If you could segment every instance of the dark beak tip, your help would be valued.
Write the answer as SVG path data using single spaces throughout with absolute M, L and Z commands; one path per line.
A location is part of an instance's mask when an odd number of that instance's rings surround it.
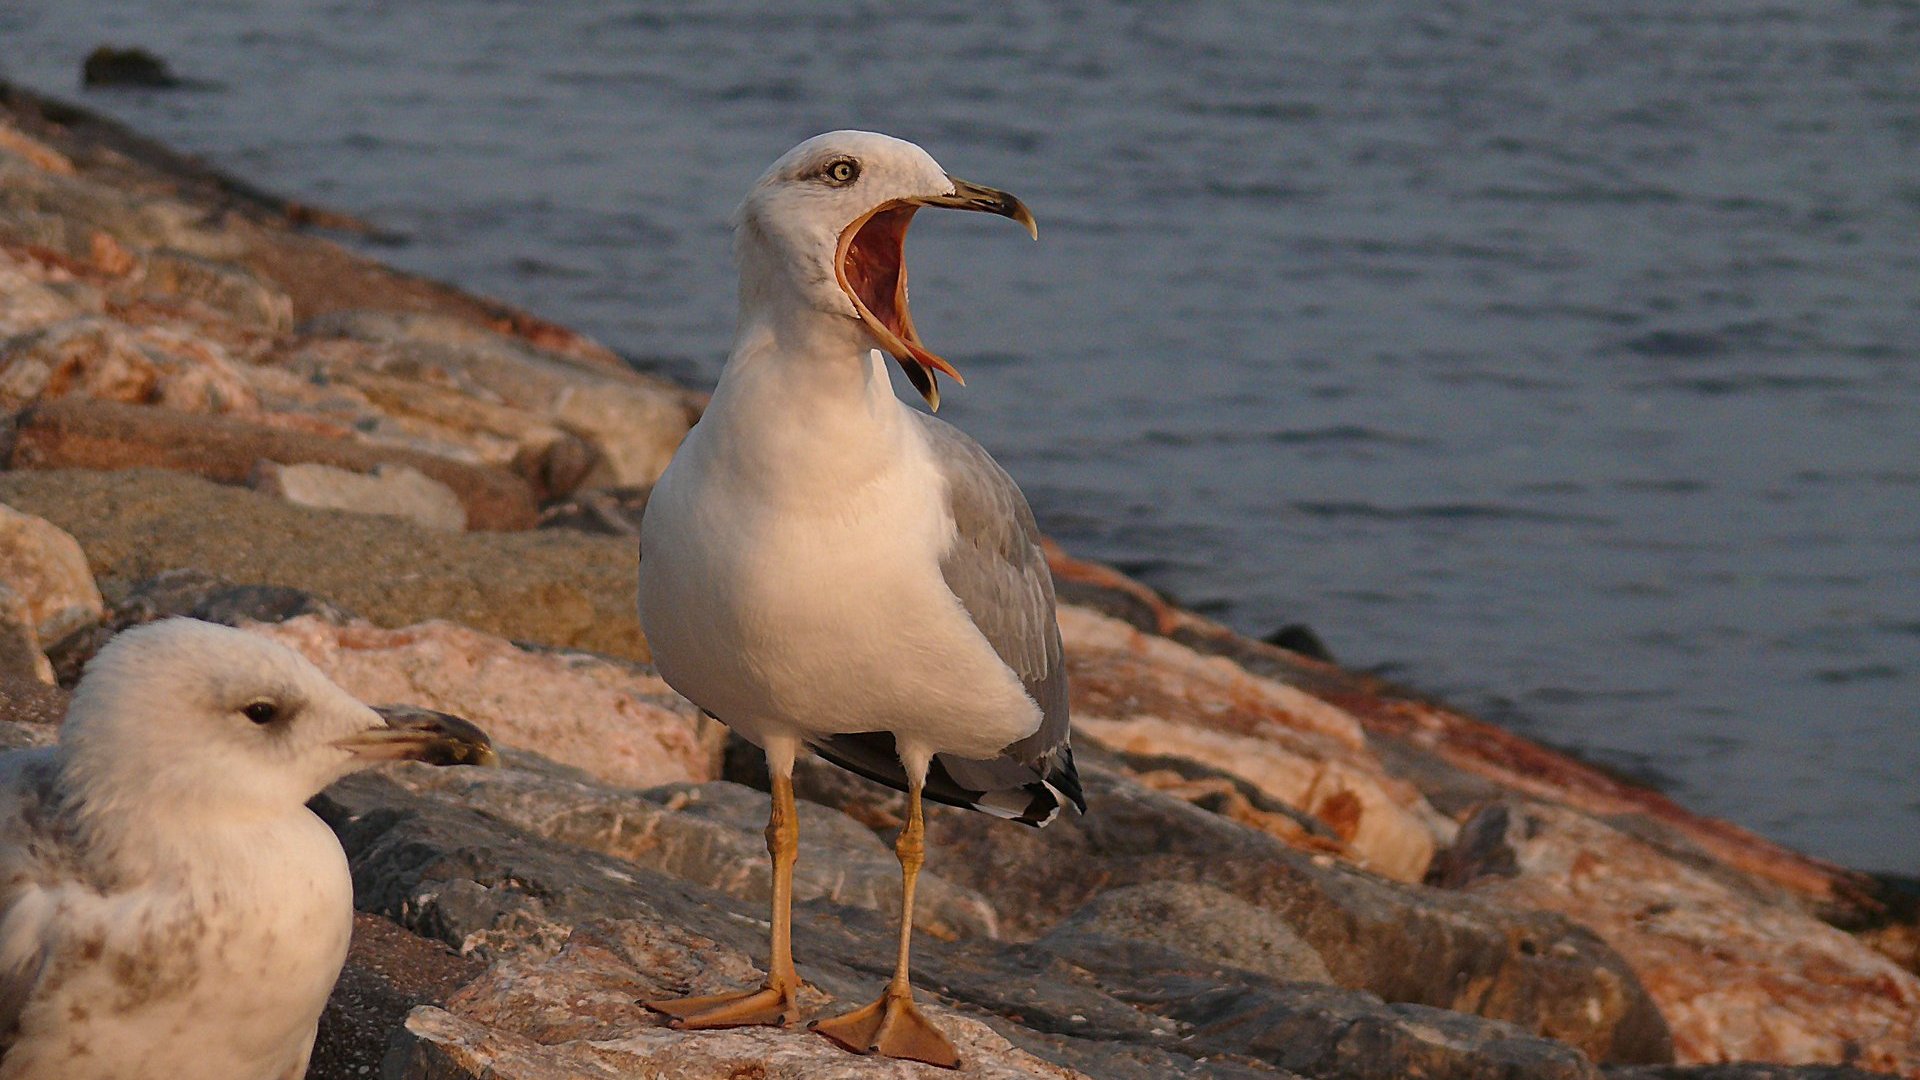
M 439 766 L 463 764 L 484 767 L 499 767 L 501 758 L 485 731 L 462 717 L 417 706 L 405 705 L 373 706 L 373 711 L 384 719 L 389 727 L 397 731 L 417 733 L 423 738 L 416 752 L 407 756 L 428 764 Z

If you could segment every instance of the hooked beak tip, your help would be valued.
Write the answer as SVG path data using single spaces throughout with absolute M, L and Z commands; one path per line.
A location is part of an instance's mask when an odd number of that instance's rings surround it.
M 359 757 L 372 760 L 412 760 L 438 766 L 465 764 L 486 767 L 499 767 L 501 760 L 488 735 L 476 725 L 460 717 L 415 706 L 391 705 L 372 709 L 388 724 L 385 728 L 375 728 L 341 741 L 339 745 Z

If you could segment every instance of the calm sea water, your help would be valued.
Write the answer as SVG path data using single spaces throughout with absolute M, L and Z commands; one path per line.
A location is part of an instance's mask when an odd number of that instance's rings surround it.
M 365 215 L 408 238 L 378 256 L 582 326 L 633 357 L 698 381 L 716 377 L 734 316 L 726 214 L 765 164 L 799 138 L 837 126 L 873 127 L 919 141 L 957 175 L 1016 191 L 1040 216 L 1042 244 L 975 215 L 921 215 L 910 249 L 918 323 L 972 379 L 943 409 L 1009 465 L 1052 534 L 1254 634 L 1304 620 L 1350 665 L 1374 667 L 1533 735 L 1658 781 L 1688 804 L 1854 866 L 1920 872 L 1920 6 L 1910 0 L 1498 3 L 932 3 L 914 6 L 655 3 L 411 0 L 389 4 L 232 0 L 11 0 L 0 8 L 0 75 L 87 102 L 267 186 Z M 78 60 L 98 42 L 148 45 L 213 90 L 79 93 Z

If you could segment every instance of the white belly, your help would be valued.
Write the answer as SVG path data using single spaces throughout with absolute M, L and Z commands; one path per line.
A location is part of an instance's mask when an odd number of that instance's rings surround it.
M 945 585 L 938 562 L 951 537 L 942 491 L 927 461 L 904 453 L 895 464 L 851 488 L 823 483 L 806 498 L 773 497 L 756 485 L 730 483 L 711 466 L 698 439 L 690 438 L 652 494 L 643 527 L 639 612 L 656 664 L 669 685 L 757 742 L 763 734 L 812 736 L 887 730 L 930 751 L 985 758 L 1038 728 L 1039 711 Z

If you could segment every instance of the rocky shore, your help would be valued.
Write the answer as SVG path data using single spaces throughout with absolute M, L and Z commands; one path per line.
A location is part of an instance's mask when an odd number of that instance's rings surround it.
M 634 614 L 635 528 L 646 491 L 703 405 L 699 394 L 632 370 L 603 347 L 532 315 L 379 267 L 326 237 L 352 220 L 271 198 L 81 111 L 0 85 L 0 735 L 8 747 L 46 743 L 81 665 L 115 629 L 176 613 L 242 626 L 295 647 L 364 701 L 415 703 L 471 717 L 507 749 L 501 771 L 395 769 L 341 783 L 315 802 L 350 854 L 360 912 L 354 948 L 322 1027 L 311 1076 L 331 1078 L 842 1077 L 939 1075 L 931 1067 L 855 1058 L 801 1029 L 677 1033 L 636 1002 L 750 982 L 766 956 L 765 778 L 759 762 L 654 676 Z M 1472 718 L 1324 662 L 1234 635 L 1107 569 L 1055 552 L 1079 754 L 1093 812 L 1042 831 L 934 808 L 915 967 L 926 998 L 978 1077 L 1722 1078 L 1920 1076 L 1920 917 L 1911 896 L 1776 845 Z M 890 970 L 899 797 L 817 762 L 802 762 L 795 946 L 815 1009 L 868 998 Z

